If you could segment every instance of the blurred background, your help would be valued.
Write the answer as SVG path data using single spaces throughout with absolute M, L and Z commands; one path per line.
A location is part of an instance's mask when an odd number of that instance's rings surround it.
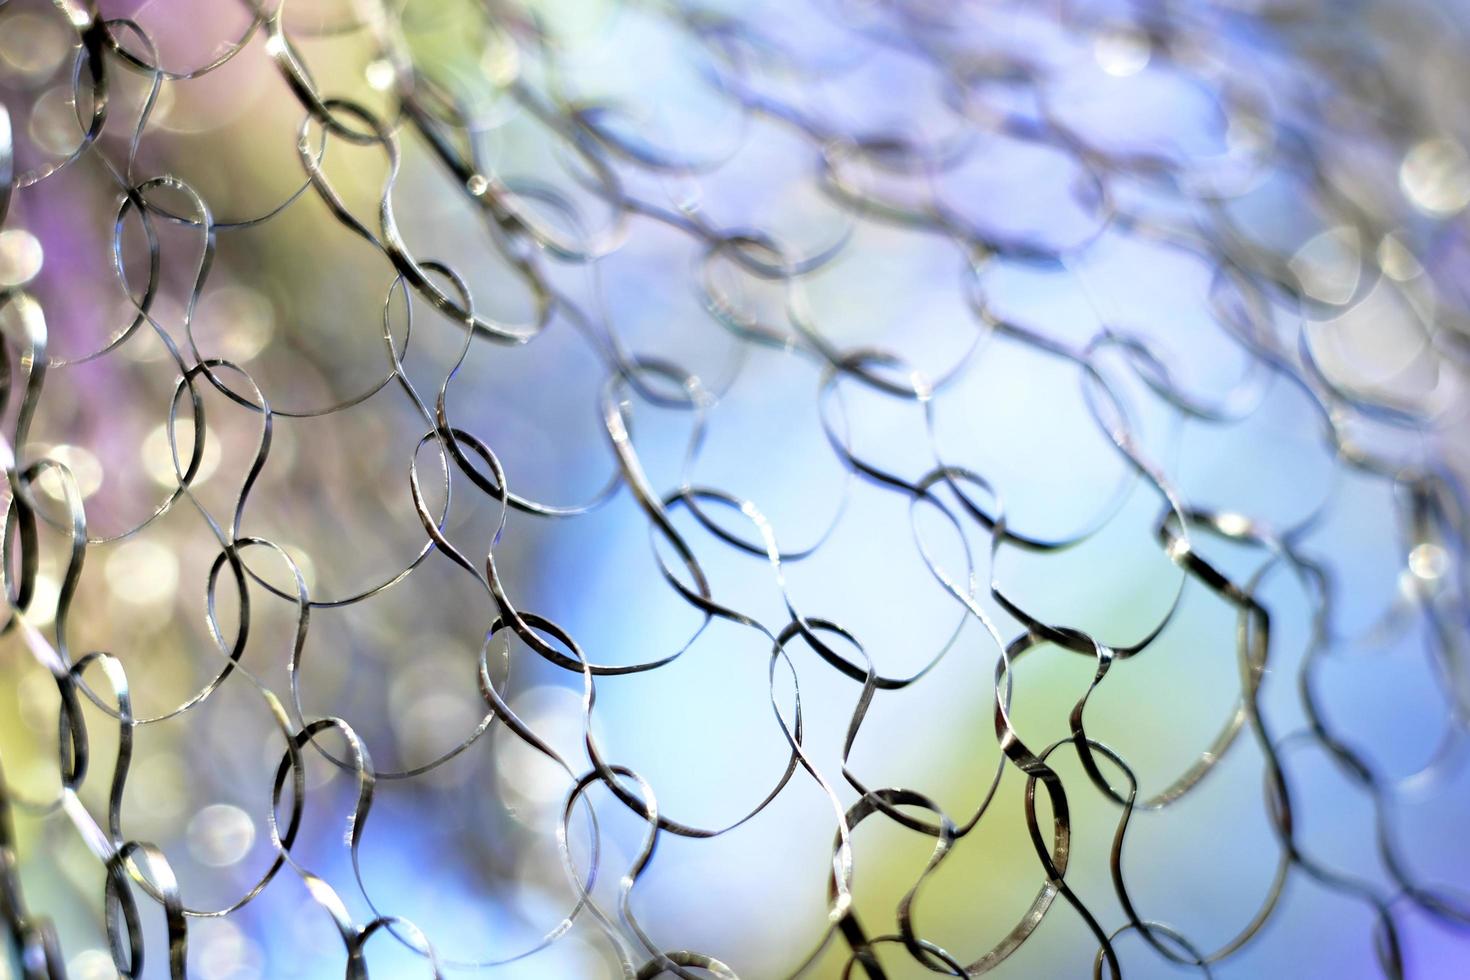
M 291 856 L 331 886 L 357 924 L 396 915 L 422 929 L 450 976 L 619 977 L 615 946 L 586 911 L 544 945 L 577 903 L 556 836 L 572 778 L 493 715 L 478 681 L 483 656 L 511 711 L 583 774 L 584 725 L 608 762 L 638 772 L 671 820 L 726 832 L 706 839 L 663 833 L 629 905 L 657 947 L 707 953 L 743 977 L 845 976 L 852 950 L 829 927 L 834 802 L 804 768 L 783 783 L 798 689 L 805 749 L 844 809 L 862 795 L 849 781 L 921 792 L 958 825 L 986 809 L 912 899 L 915 932 L 971 965 L 1010 933 L 1047 880 L 1026 825 L 1026 776 L 1002 757 L 995 721 L 1000 650 L 1037 620 L 1124 650 L 1086 704 L 1086 733 L 1128 762 L 1142 801 L 1162 793 L 1210 751 L 1243 699 L 1241 610 L 1159 541 L 1171 505 L 1190 514 L 1192 548 L 1270 611 L 1270 645 L 1251 722 L 1187 794 L 1133 813 L 1120 861 L 1135 908 L 1210 953 L 1228 944 L 1268 905 L 1262 928 L 1212 969 L 1220 977 L 1379 977 L 1379 905 L 1396 925 L 1408 976 L 1458 977 L 1470 962 L 1465 580 L 1459 483 L 1470 468 L 1466 375 L 1470 107 L 1459 90 L 1470 48 L 1460 4 L 1227 0 L 1211 3 L 537 2 L 287 0 L 265 27 L 246 3 L 163 0 L 83 6 L 0 2 L 0 97 L 9 119 L 15 187 L 0 232 L 0 312 L 13 388 L 3 425 L 20 465 L 55 459 L 70 470 L 89 542 L 62 631 L 57 614 L 73 543 L 65 479 L 44 469 L 28 484 L 40 522 L 33 596 L 0 642 L 0 752 L 26 906 L 54 922 L 69 977 L 117 977 L 104 923 L 104 865 L 79 829 L 77 807 L 106 829 L 118 701 L 94 667 L 81 703 L 92 760 L 81 786 L 62 787 L 58 685 L 27 630 L 69 659 L 105 650 L 124 668 L 136 722 L 120 813 L 123 838 L 156 844 L 178 881 L 189 917 L 187 972 L 204 980 L 343 976 L 348 957 L 327 908 L 289 867 L 237 909 L 277 857 L 267 814 L 286 742 L 258 687 L 238 671 L 216 686 L 242 607 L 206 513 L 245 547 L 250 634 L 238 662 L 304 721 L 336 717 L 359 738 L 378 777 L 354 862 L 347 839 L 360 779 L 307 747 L 305 815 Z M 1049 756 L 1070 808 L 1069 885 L 1107 934 L 1127 922 L 1108 867 L 1120 808 L 1065 745 Z M 936 841 L 879 814 L 852 830 L 854 909 L 869 937 L 892 936 Z M 1035 753 L 1070 735 L 1069 715 L 1098 673 L 1097 658 L 1041 638 L 1009 671 L 1013 730 Z M 515 607 L 554 622 L 598 665 L 667 665 L 597 677 L 589 716 L 582 677 L 512 636 L 485 587 L 428 541 L 409 482 L 415 462 L 427 511 L 477 567 L 489 551 Z M 1100 941 L 1060 897 L 995 976 L 1088 976 Z M 384 254 L 386 201 L 406 255 L 452 267 L 481 317 L 532 334 L 523 344 L 474 337 Z M 495 452 L 511 492 L 567 514 L 503 508 L 424 438 L 442 385 L 444 415 Z M 640 472 L 720 604 L 769 629 L 705 615 L 665 580 L 691 581 L 675 546 L 640 504 L 609 434 L 608 411 L 628 424 Z M 597 784 L 598 901 L 612 918 L 647 822 Z M 275 34 L 323 96 L 350 100 L 395 137 L 396 172 L 381 145 L 322 126 L 288 82 Z M 798 637 L 773 664 L 772 638 L 797 616 L 840 624 L 836 654 L 887 679 L 845 750 L 863 687 Z M 372 976 L 430 976 L 412 945 L 383 933 L 365 947 Z M 1113 942 L 1128 977 L 1193 976 L 1129 930 Z M 1283 850 L 1257 720 L 1291 791 L 1293 853 L 1270 905 Z M 911 491 L 940 461 L 984 477 L 961 489 L 1018 537 L 997 536 L 949 487 Z M 137 888 L 147 977 L 169 975 L 163 910 Z M 107 21 L 105 123 L 89 137 L 99 98 L 83 38 L 93 17 Z M 235 364 L 196 386 L 205 423 L 198 438 L 180 364 Z M 889 977 L 936 973 L 891 941 L 874 950 Z M 574 868 L 587 869 L 589 826 L 581 810 L 566 833 Z M 317 157 L 319 180 L 379 242 L 355 233 L 308 178 Z M 763 515 L 785 559 L 776 576 L 749 511 Z M 700 498 L 705 519 L 667 495 L 713 487 L 738 502 Z M 28 430 L 16 427 L 27 371 L 38 397 Z M 314 604 L 303 635 L 289 557 Z M 314 743 L 341 760 L 349 743 L 335 728 Z

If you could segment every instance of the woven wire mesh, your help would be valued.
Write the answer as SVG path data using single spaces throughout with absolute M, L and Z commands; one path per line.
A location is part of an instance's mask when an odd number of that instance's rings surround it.
M 805 2 L 105 4 L 0 2 L 0 316 L 7 479 L 0 812 L 0 902 L 16 976 L 383 976 L 1454 975 L 1467 957 L 1465 468 L 1470 115 L 1458 89 L 1470 47 L 1457 11 L 1424 4 Z

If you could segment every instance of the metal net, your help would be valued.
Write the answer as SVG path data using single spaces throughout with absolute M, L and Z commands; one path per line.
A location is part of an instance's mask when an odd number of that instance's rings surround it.
M 0 388 L 7 480 L 3 571 L 9 612 L 0 649 L 0 901 L 14 977 L 565 976 L 1449 976 L 1470 957 L 1466 519 L 1470 109 L 1460 90 L 1470 46 L 1458 5 L 1252 0 L 1204 2 L 622 2 L 93 3 L 0 1 Z

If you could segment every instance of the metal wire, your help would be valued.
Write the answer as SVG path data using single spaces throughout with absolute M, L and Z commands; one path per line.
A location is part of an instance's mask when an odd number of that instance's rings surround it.
M 661 840 L 727 835 L 791 793 L 821 793 L 832 831 L 825 925 L 791 961 L 794 973 L 981 975 L 1003 964 L 1052 917 L 1076 916 L 1095 944 L 1094 976 L 1122 976 L 1118 939 L 1132 932 L 1155 958 L 1212 975 L 1276 920 L 1290 882 L 1305 878 L 1366 911 L 1381 973 L 1406 976 L 1405 910 L 1463 929 L 1470 915 L 1454 881 L 1432 881 L 1407 861 L 1398 807 L 1442 790 L 1461 769 L 1467 716 L 1464 449 L 1467 302 L 1461 282 L 1470 179 L 1464 106 L 1434 60 L 1469 51 L 1451 13 L 1406 8 L 1387 32 L 1378 6 L 1301 3 L 816 3 L 806 6 L 634 2 L 604 16 L 675 45 L 678 80 L 703 99 L 690 111 L 652 81 L 654 54 L 612 45 L 632 89 L 599 91 L 554 11 L 537 6 L 364 3 L 343 14 L 247 0 L 238 31 L 193 60 L 166 54 L 187 23 L 158 32 L 87 5 L 0 3 L 0 31 L 70 31 L 62 66 L 76 130 L 71 148 L 37 143 L 38 85 L 9 83 L 0 109 L 0 301 L 5 317 L 7 684 L 22 703 L 21 659 L 54 681 L 57 789 L 40 799 L 0 781 L 0 908 L 25 977 L 66 976 L 53 913 L 27 899 L 12 811 L 76 830 L 105 874 L 104 921 L 117 973 L 184 975 L 196 923 L 239 915 L 279 877 L 299 876 L 354 977 L 367 977 L 367 942 L 400 943 L 434 976 L 531 957 L 588 922 L 625 977 L 734 975 L 740 969 L 644 927 L 634 902 Z M 361 866 L 382 786 L 423 784 L 490 734 L 522 742 L 562 773 L 565 795 L 550 815 L 571 895 L 561 916 L 532 947 L 470 963 L 436 953 L 436 922 L 402 918 Z M 779 732 L 783 758 L 752 802 L 713 826 L 659 804 L 660 785 L 623 761 L 596 727 L 603 684 L 657 673 L 701 652 L 720 624 L 760 647 L 772 713 L 746 721 Z M 284 745 L 253 817 L 268 828 L 269 862 L 232 900 L 216 906 L 187 901 L 166 848 L 138 838 L 125 813 L 135 739 L 203 715 L 233 688 Z M 480 721 L 429 753 L 376 764 L 368 746 L 396 722 L 388 708 L 357 724 L 319 709 L 304 651 L 321 616 L 375 624 L 370 603 L 392 592 L 426 604 L 452 579 L 475 595 L 453 616 L 482 637 L 453 683 L 478 685 Z M 1194 937 L 1131 891 L 1125 870 L 1147 814 L 1177 806 L 1242 754 L 1256 770 L 1276 868 L 1255 907 L 1217 943 Z M 1228 604 L 1239 687 L 1224 725 L 1162 789 L 1088 727 L 1088 702 L 1134 664 L 1144 673 L 1195 592 Z M 536 561 L 543 521 L 577 529 L 620 499 L 637 505 L 617 519 L 646 525 L 656 569 L 636 590 L 675 596 L 694 613 L 689 638 L 629 662 L 530 604 L 514 572 Z M 981 656 L 995 684 L 969 701 L 972 717 L 991 716 L 997 753 L 972 811 L 950 813 L 931 795 L 864 776 L 854 754 L 874 706 L 939 681 L 939 664 Z M 331 306 L 330 256 L 365 245 L 387 284 L 379 327 L 276 339 L 285 360 L 234 356 L 246 328 L 195 332 L 212 273 L 250 284 L 251 262 L 218 255 L 290 222 L 308 250 L 263 246 Z M 976 419 L 963 398 L 1009 349 L 1037 372 L 1016 382 L 1044 399 L 1063 377 L 1086 416 L 1057 422 L 1099 442 L 1110 463 L 1076 462 L 1087 505 L 1079 520 L 1006 516 L 1007 472 L 949 435 L 955 417 L 984 445 L 1031 410 Z M 118 627 L 82 570 L 184 512 L 206 563 L 164 591 L 206 598 L 188 685 L 74 639 Z M 1348 648 L 1421 631 L 1439 683 L 1442 747 L 1411 775 L 1385 773 L 1322 691 L 1322 666 Z M 919 658 L 901 671 L 789 576 L 825 553 L 857 494 L 900 502 L 929 574 L 903 590 L 937 590 L 954 612 L 940 631 L 870 569 L 848 568 L 836 586 L 857 603 L 894 607 Z M 138 394 L 86 381 L 93 366 L 143 363 L 143 349 L 174 378 L 163 422 L 173 473 L 141 518 L 121 490 L 88 488 L 86 473 L 34 430 L 58 384 L 101 416 L 156 413 Z M 554 393 L 596 413 L 602 437 L 547 498 L 524 487 L 467 366 L 487 348 L 511 379 L 556 335 L 596 372 L 551 365 Z M 1288 435 L 1328 459 L 1327 489 L 1293 481 L 1284 518 L 1184 483 L 1169 438 L 1248 426 L 1278 396 L 1299 405 Z M 824 502 L 825 518 L 789 528 L 735 488 L 698 478 L 732 390 L 755 379 L 767 404 L 816 407 L 822 450 L 783 470 L 720 442 L 728 464 Z M 1034 852 L 1035 897 L 1014 920 L 981 919 L 962 944 L 925 934 L 922 892 L 979 829 L 1023 820 Z M 949 258 L 934 277 L 965 322 L 946 321 L 949 348 L 925 331 L 918 283 L 900 304 L 913 318 L 884 332 L 833 319 L 811 293 L 842 262 L 887 260 L 873 232 L 912 235 Z M 1129 523 L 1141 500 L 1166 578 L 1144 585 L 1155 613 L 1135 630 L 1101 630 L 1006 577 L 1007 555 L 1045 563 L 1093 554 L 1087 580 L 1098 593 L 1133 567 L 1090 548 Z M 218 163 L 205 192 L 185 178 L 162 108 L 194 85 L 253 64 L 283 81 L 244 115 L 252 139 L 291 149 L 279 121 L 290 116 L 298 175 L 266 170 L 221 123 L 201 130 Z M 1386 884 L 1314 856 L 1299 834 L 1304 795 L 1289 758 L 1312 748 L 1369 802 Z M 1353 534 L 1329 533 L 1343 480 L 1367 481 L 1392 497 L 1396 557 L 1382 616 L 1352 630 L 1340 618 Z M 86 328 L 47 329 L 63 315 L 38 299 L 46 190 L 109 220 L 112 275 L 127 299 L 118 325 L 97 284 L 44 248 L 46 275 L 84 297 Z M 1122 240 L 1209 270 L 1206 310 L 1168 307 L 1154 329 L 1109 310 L 1103 254 Z M 705 320 L 642 335 L 631 325 L 621 260 L 662 234 L 693 250 L 694 267 L 654 269 L 697 295 Z M 300 854 L 312 759 L 329 761 L 353 782 L 345 840 L 354 880 L 332 884 Z M 875 855 L 857 828 L 875 820 L 932 841 L 932 853 L 883 922 L 861 913 L 853 889 Z M 1066 735 L 1042 740 L 1014 712 L 1037 658 L 1084 658 L 1094 672 L 1065 715 Z M 580 742 L 570 754 L 512 706 L 510 676 L 538 662 L 580 691 Z M 1084 793 L 1102 794 L 1115 814 L 1105 902 L 1069 875 Z M 855 701 L 832 755 L 815 749 L 799 681 L 816 669 L 840 678 Z M 645 829 L 609 896 L 592 791 L 604 790 Z M 996 277 L 1037 274 L 1081 291 L 1091 320 L 1001 302 Z M 730 555 L 763 563 L 781 605 L 760 615 L 715 583 Z M 418 522 L 348 527 L 342 503 L 384 485 Z M 476 251 L 409 244 L 438 215 L 473 215 L 484 229 Z M 676 467 L 653 463 L 634 429 L 667 414 L 688 430 Z M 1271 581 L 1301 590 L 1306 652 L 1283 653 Z M 1227 467 L 1264 481 L 1293 463 L 1282 443 L 1239 444 Z M 295 506 L 320 523 L 308 546 L 254 528 Z M 515 173 L 509 118 L 551 149 L 544 169 Z M 332 592 L 312 572 L 356 553 L 365 574 Z M 379 437 L 313 437 L 313 424 L 367 416 Z M 337 474 L 319 485 L 292 479 L 286 444 Z M 340 653 L 350 674 L 380 691 L 393 681 L 354 649 Z M 1066 463 L 1069 450 L 1033 440 L 1014 470 Z M 1263 689 L 1298 685 L 1300 721 L 1270 711 Z M 1180 127 L 1159 93 L 1191 102 L 1208 139 Z M 340 339 L 380 359 L 366 376 L 335 360 Z M 720 190 L 752 166 L 754 191 L 735 214 Z M 1168 264 L 1129 272 L 1171 304 Z M 852 401 L 870 399 L 911 426 L 899 437 Z M 417 426 L 412 439 L 393 438 L 385 398 Z M 815 383 L 794 391 L 770 364 L 797 364 Z M 1301 213 L 1248 206 L 1270 185 Z M 262 613 L 286 619 L 287 650 L 260 625 Z M 145 935 L 141 909 L 157 905 L 167 935 Z M 1007 773 L 1025 780 L 1020 809 L 1000 789 Z M 341 48 L 368 74 L 341 82 Z M 1144 728 L 1160 705 L 1141 699 L 1129 709 Z M 424 39 L 451 33 L 463 64 Z M 200 22 L 231 23 L 223 3 Z M 379 546 L 406 531 L 407 552 Z

